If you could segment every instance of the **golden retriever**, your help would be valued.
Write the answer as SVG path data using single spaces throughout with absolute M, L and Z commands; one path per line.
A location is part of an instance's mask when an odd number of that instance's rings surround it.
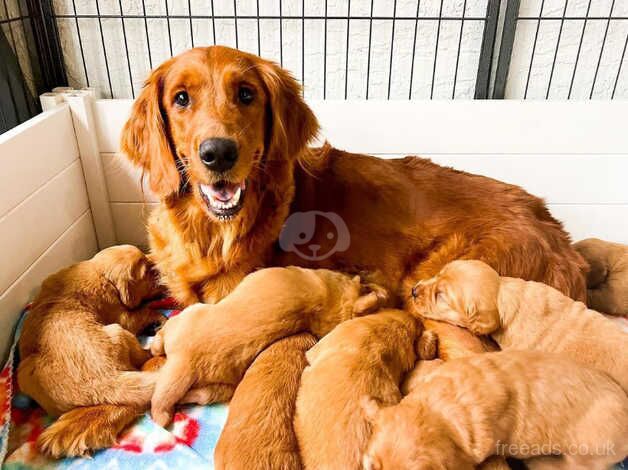
M 321 340 L 306 354 L 308 365 L 304 371 L 296 403 L 295 429 L 305 469 L 320 470 L 345 470 L 360 469 L 362 456 L 371 430 L 360 408 L 360 398 L 364 395 L 374 396 L 386 404 L 396 404 L 401 398 L 399 387 L 403 375 L 413 367 L 416 359 L 415 347 L 417 335 L 422 327 L 414 318 L 399 310 L 382 310 L 381 312 L 344 322 Z
M 192 49 L 164 62 L 151 73 L 122 132 L 121 147 L 126 157 L 148 175 L 150 187 L 161 201 L 147 222 L 151 252 L 164 282 L 176 299 L 187 306 L 197 302 L 214 303 L 228 294 L 249 273 L 260 267 L 293 265 L 341 270 L 345 272 L 382 271 L 390 291 L 409 309 L 409 293 L 414 281 L 434 276 L 447 262 L 462 258 L 483 259 L 502 274 L 545 282 L 573 298 L 585 300 L 585 262 L 573 248 L 560 223 L 550 215 L 543 201 L 512 185 L 443 167 L 416 157 L 388 160 L 344 152 L 326 145 L 317 149 L 307 147 L 319 130 L 317 119 L 302 98 L 300 87 L 291 75 L 274 63 L 244 52 L 219 46 Z M 482 344 L 463 331 L 463 340 L 442 341 L 442 351 L 461 342 L 460 349 L 485 350 Z M 439 337 L 456 328 L 445 324 Z
M 425 317 L 451 322 L 464 327 L 479 335 L 490 335 L 502 349 L 525 349 L 567 354 L 571 358 L 606 372 L 618 382 L 628 393 L 628 333 L 620 329 L 616 324 L 599 313 L 589 309 L 581 302 L 574 301 L 553 288 L 537 282 L 499 276 L 491 267 L 480 261 L 470 260 L 466 261 L 458 260 L 447 265 L 434 278 L 420 283 L 415 291 L 417 308 Z
M 138 405 L 145 404 L 151 397 L 155 380 L 154 374 L 138 372 L 138 368 L 150 357 L 149 352 L 142 349 L 135 335 L 149 324 L 163 321 L 163 316 L 149 309 L 136 309 L 144 299 L 156 296 L 160 291 L 156 277 L 146 256 L 138 248 L 128 245 L 106 248 L 88 261 L 84 261 L 53 274 L 44 281 L 25 321 L 19 341 L 20 361 L 17 376 L 20 389 L 34 399 L 49 415 L 62 417 L 44 431 L 37 443 L 42 451 L 54 457 L 62 455 L 82 455 L 89 450 L 112 445 L 118 432 L 128 425 L 142 410 Z M 85 435 L 82 440 L 67 432 L 65 427 L 81 422 L 81 416 L 90 416 L 89 426 L 79 426 Z M 98 425 L 105 415 L 109 416 L 105 433 Z
M 232 293 L 214 305 L 197 304 L 187 308 L 177 316 L 169 319 L 157 334 L 151 346 L 152 355 L 166 355 L 166 362 L 160 370 L 151 402 L 151 416 L 157 424 L 164 426 L 170 422 L 175 404 L 185 402 L 204 404 L 216 401 L 217 386 L 224 388 L 227 400 L 255 357 L 268 346 L 281 338 L 306 331 L 317 337 L 322 337 L 343 321 L 376 310 L 386 297 L 378 297 L 377 292 L 360 283 L 360 279 L 329 270 L 312 270 L 295 267 L 262 269 L 245 277 Z
M 259 355 L 245 373 L 229 404 L 229 415 L 214 452 L 215 465 L 218 470 L 270 470 L 274 469 L 289 470 L 298 470 L 302 468 L 298 445 L 293 427 L 295 402 L 303 370 L 306 365 L 305 352 L 316 344 L 316 339 L 310 334 L 299 334 L 278 341 L 267 348 Z
M 613 315 L 628 315 L 628 245 L 619 244 L 592 238 L 575 243 L 574 247 L 590 265 L 590 270 L 587 276 L 587 303 L 589 307 L 598 311 Z
M 628 397 L 619 385 L 604 373 L 573 362 L 566 357 L 533 351 L 505 351 L 476 355 L 445 362 L 428 372 L 414 390 L 397 405 L 387 406 L 378 399 L 365 397 L 362 402 L 365 414 L 373 426 L 373 433 L 363 458 L 365 470 L 406 469 L 420 470 L 442 469 L 471 470 L 491 456 L 497 455 L 529 460 L 529 469 L 550 468 L 569 470 L 602 470 L 623 459 L 628 452 Z M 553 456 L 550 461 L 541 456 Z

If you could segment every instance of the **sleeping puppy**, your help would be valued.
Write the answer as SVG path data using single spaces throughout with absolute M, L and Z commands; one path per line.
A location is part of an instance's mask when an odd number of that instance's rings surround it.
M 267 348 L 259 355 L 245 373 L 229 404 L 229 416 L 217 444 L 214 455 L 216 469 L 238 470 L 273 469 L 298 470 L 302 468 L 297 441 L 293 427 L 295 402 L 303 370 L 306 365 L 305 352 L 316 344 L 316 339 L 310 334 L 299 334 L 278 341 Z
M 28 314 L 19 340 L 20 362 L 17 374 L 18 384 L 22 391 L 32 397 L 49 415 L 58 416 L 78 407 L 99 406 L 91 408 L 90 419 L 99 416 L 105 421 L 109 403 L 120 405 L 124 409 L 109 420 L 118 428 L 123 427 L 137 415 L 136 405 L 149 399 L 153 388 L 154 376 L 136 371 L 151 355 L 142 349 L 135 335 L 149 324 L 164 321 L 160 314 L 149 309 L 135 310 L 144 299 L 153 297 L 160 293 L 156 277 L 147 258 L 137 247 L 123 245 L 105 249 L 92 258 L 57 272 L 46 279 Z M 86 451 L 86 446 L 113 444 L 114 437 L 104 435 L 86 440 L 74 439 L 63 430 L 69 415 L 64 415 L 42 434 L 39 443 L 43 451 L 55 455 L 79 455 Z M 80 420 L 82 430 L 89 428 L 91 421 Z
M 407 374 L 402 383 L 401 388 L 402 395 L 406 396 L 412 393 L 422 385 L 425 376 L 441 365 L 444 361 L 441 359 L 435 359 L 431 360 L 418 360 L 414 368 Z M 510 470 L 511 468 L 503 456 L 493 456 L 477 467 L 480 470 Z M 436 355 L 428 356 L 421 356 L 427 358 L 432 357 L 436 357 Z
M 628 334 L 620 329 L 617 325 L 594 310 L 590 310 L 582 303 L 571 299 L 545 284 L 500 276 L 485 263 L 473 260 L 465 261 L 460 260 L 447 264 L 436 277 L 418 284 L 414 293 L 417 308 L 425 317 L 449 322 L 466 328 L 479 335 L 490 335 L 502 349 L 525 349 L 568 354 L 571 358 L 606 372 L 628 391 Z
M 551 468 L 569 470 L 605 469 L 624 458 L 628 452 L 628 398 L 620 386 L 603 372 L 573 362 L 566 357 L 534 351 L 505 351 L 475 355 L 446 362 L 427 373 L 420 384 L 397 405 L 387 407 L 379 398 L 363 397 L 362 404 L 365 414 L 373 425 L 373 432 L 363 459 L 365 470 L 404 469 L 441 469 L 472 470 L 492 456 L 497 455 L 529 460 L 529 468 L 542 468 L 543 461 L 534 457 L 554 455 Z
M 163 427 L 170 422 L 175 404 L 187 402 L 206 404 L 214 401 L 217 384 L 232 392 L 254 358 L 269 345 L 281 338 L 306 331 L 320 338 L 344 321 L 376 310 L 387 298 L 383 290 L 361 284 L 360 279 L 324 269 L 316 270 L 289 267 L 263 269 L 249 275 L 226 297 L 214 305 L 196 304 L 187 308 L 179 315 L 168 320 L 151 345 L 153 355 L 166 354 L 167 358 L 159 376 L 151 404 L 151 413 L 154 421 Z
M 613 315 L 628 315 L 628 246 L 592 238 L 573 244 L 574 248 L 583 256 L 590 266 L 590 270 L 587 276 L 587 302 L 590 307 L 598 311 Z
M 306 355 L 309 366 L 304 370 L 296 404 L 295 428 L 304 467 L 312 470 L 360 469 L 361 459 L 371 430 L 360 408 L 360 397 L 368 395 L 377 397 L 384 404 L 396 404 L 401 398 L 399 384 L 404 374 L 413 367 L 416 359 L 415 339 L 422 326 L 406 313 L 398 310 L 384 310 L 375 314 L 342 323 L 315 345 Z

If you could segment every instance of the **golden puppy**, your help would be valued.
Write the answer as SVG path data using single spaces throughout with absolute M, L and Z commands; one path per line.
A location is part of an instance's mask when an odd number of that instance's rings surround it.
M 415 291 L 417 309 L 427 318 L 442 320 L 464 327 L 479 335 L 490 335 L 502 349 L 524 349 L 568 354 L 571 358 L 606 372 L 617 381 L 628 391 L 628 334 L 620 329 L 617 325 L 594 310 L 589 310 L 583 303 L 574 301 L 553 288 L 541 283 L 500 276 L 484 262 L 472 261 L 455 261 L 446 265 L 440 273 L 430 280 L 419 283 Z
M 306 365 L 305 352 L 316 344 L 316 339 L 310 334 L 299 334 L 278 341 L 263 351 L 248 369 L 230 401 L 228 418 L 215 449 L 215 465 L 217 469 L 236 470 L 272 470 L 276 469 L 291 470 L 298 470 L 302 468 L 298 445 L 293 427 L 295 402 L 303 370 Z
M 295 427 L 304 467 L 315 470 L 358 469 L 370 434 L 370 428 L 360 408 L 360 398 L 364 395 L 376 396 L 384 404 L 396 404 L 401 398 L 399 384 L 404 374 L 413 367 L 416 359 L 415 342 L 418 328 L 423 328 L 410 315 L 398 310 L 384 310 L 379 313 L 341 323 L 306 354 L 309 365 L 303 373 L 301 386 L 297 396 L 295 422 Z
M 318 337 L 323 336 L 341 322 L 376 309 L 386 299 L 382 290 L 367 292 L 357 276 L 353 278 L 340 273 L 322 269 L 317 270 L 290 267 L 263 269 L 246 276 L 232 293 L 214 305 L 198 304 L 188 307 L 179 315 L 168 320 L 156 336 L 150 348 L 154 355 L 166 354 L 167 360 L 160 372 L 151 404 L 153 421 L 163 426 L 170 422 L 175 404 L 185 402 L 204 404 L 215 401 L 217 383 L 232 392 L 255 357 L 270 344 L 284 337 L 307 331 Z
M 51 415 L 56 416 L 68 412 L 42 434 L 39 443 L 42 450 L 56 457 L 62 455 L 81 455 L 90 448 L 98 448 L 113 444 L 116 434 L 139 414 L 138 405 L 146 403 L 152 393 L 155 375 L 136 371 L 151 355 L 142 349 L 135 335 L 149 324 L 162 321 L 162 315 L 148 309 L 132 310 L 138 307 L 143 299 L 153 297 L 159 293 L 156 277 L 147 258 L 138 248 L 128 245 L 106 248 L 91 259 L 62 270 L 46 279 L 25 321 L 19 342 L 20 362 L 17 375 L 19 386 Z M 105 434 L 98 434 L 100 421 L 107 421 L 116 432 Z M 65 431 L 68 423 L 78 423 L 75 429 L 79 436 Z M 115 412 L 108 405 L 121 405 Z M 89 437 L 80 437 L 82 432 L 91 433 Z
M 383 408 L 379 399 L 365 398 L 362 403 L 366 415 L 373 425 L 373 433 L 362 462 L 366 470 L 401 469 L 441 469 L 470 470 L 495 455 L 524 459 L 557 454 L 555 468 L 574 470 L 605 469 L 614 463 L 621 461 L 628 452 L 628 398 L 620 386 L 603 372 L 573 362 L 566 357 L 533 351 L 505 351 L 475 355 L 446 362 L 425 375 L 421 384 L 397 405 Z
M 592 238 L 573 244 L 574 248 L 583 256 L 590 266 L 590 270 L 587 276 L 587 302 L 590 307 L 598 311 L 614 315 L 628 315 L 628 246 Z

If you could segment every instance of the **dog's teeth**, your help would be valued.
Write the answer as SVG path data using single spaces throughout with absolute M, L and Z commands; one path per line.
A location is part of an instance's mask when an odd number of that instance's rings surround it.
M 238 203 L 240 199 L 242 191 L 241 187 L 238 187 L 232 199 L 234 201 L 233 204 L 234 205 Z

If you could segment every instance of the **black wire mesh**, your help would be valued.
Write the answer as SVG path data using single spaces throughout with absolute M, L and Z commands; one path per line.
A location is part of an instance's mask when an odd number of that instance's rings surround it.
M 506 16 L 510 16 L 516 32 L 502 47 L 512 51 L 507 76 L 496 80 L 495 97 L 510 97 L 532 99 L 605 99 L 628 98 L 628 74 L 626 62 L 626 48 L 628 44 L 628 2 L 621 0 L 530 0 L 521 2 L 520 8 L 511 10 Z
M 628 0 L 175 0 L 0 0 L 0 127 L 4 131 L 38 112 L 37 95 L 56 86 L 95 87 L 103 98 L 134 98 L 150 70 L 162 61 L 190 47 L 217 44 L 229 45 L 272 59 L 292 71 L 303 84 L 307 99 L 426 99 L 483 98 L 564 99 L 628 99 Z
M 38 112 L 38 107 L 34 97 L 37 93 L 36 83 L 38 72 L 38 61 L 32 62 L 34 55 L 33 50 L 29 50 L 29 45 L 32 34 L 28 10 L 24 2 L 20 0 L 0 0 L 0 64 L 0 133 L 5 131 L 26 120 Z
M 135 96 L 150 69 L 159 62 L 190 47 L 203 45 L 222 44 L 246 50 L 274 60 L 292 71 L 303 84 L 307 97 L 327 99 L 360 99 L 473 98 L 477 85 L 477 71 L 482 58 L 482 39 L 487 29 L 494 28 L 498 17 L 488 16 L 489 4 L 498 5 L 500 0 L 480 0 L 457 2 L 442 0 L 271 0 L 224 0 L 196 1 L 188 0 L 130 1 L 95 1 L 56 0 L 54 15 L 64 49 L 64 62 L 71 86 L 96 86 L 103 97 L 130 98 Z

